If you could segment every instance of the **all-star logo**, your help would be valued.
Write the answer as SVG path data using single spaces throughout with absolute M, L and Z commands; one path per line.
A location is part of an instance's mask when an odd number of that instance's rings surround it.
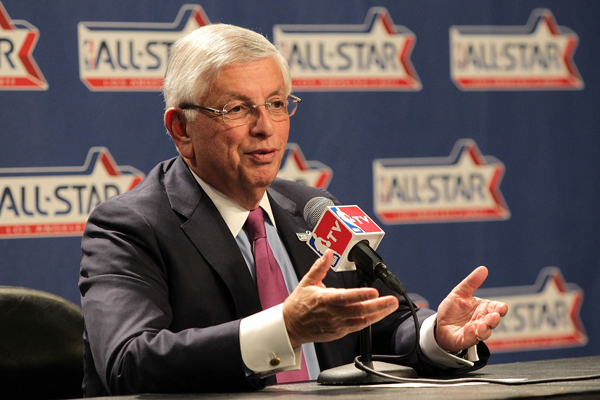
M 478 220 L 502 220 L 510 218 L 510 212 L 499 189 L 499 185 L 504 173 L 504 165 L 493 156 L 482 156 L 475 142 L 469 139 L 462 139 L 457 142 L 449 157 L 406 159 L 377 159 L 373 161 L 374 184 L 374 203 L 375 213 L 384 223 L 391 224 L 473 221 Z
M 289 63 L 294 87 L 297 91 L 307 90 L 316 91 L 351 90 L 420 90 L 422 86 L 419 78 L 410 61 L 410 55 L 416 39 L 414 34 L 406 27 L 395 25 L 388 11 L 381 7 L 374 7 L 369 10 L 363 25 L 274 25 L 274 43 L 279 47 Z
M 583 89 L 584 83 L 573 61 L 573 55 L 579 39 L 576 33 L 563 26 L 558 26 L 551 11 L 547 9 L 535 9 L 525 27 L 501 26 L 450 26 L 450 51 L 451 77 L 456 86 L 462 90 L 536 90 Z
M 330 183 L 333 173 L 329 167 L 318 161 L 306 161 L 306 160 L 299 146 L 295 143 L 288 143 L 283 159 L 281 167 L 277 177 L 304 183 L 310 186 L 326 189 Z
M 586 344 L 588 340 L 584 327 L 579 317 L 579 313 L 583 300 L 583 292 L 576 284 L 566 283 L 560 270 L 555 267 L 547 267 L 542 270 L 538 276 L 536 283 L 532 286 L 486 289 L 479 289 L 476 293 L 477 297 L 489 298 L 507 303 L 509 310 L 507 315 L 503 318 L 490 339 L 485 342 L 493 352 L 534 350 L 538 349 L 582 346 Z
M 90 212 L 101 202 L 113 196 L 130 190 L 144 178 L 144 174 L 133 167 L 117 165 L 105 147 L 95 147 L 90 149 L 83 167 L 10 168 L 0 169 L 0 238 L 63 236 L 81 235 Z
M 39 36 L 39 31 L 32 25 L 26 21 L 20 20 L 11 20 L 5 8 L 0 1 L 0 90 L 48 90 L 48 84 L 34 60 L 32 54 Z
M 80 80 L 92 91 L 161 91 L 170 46 L 179 38 L 192 31 L 210 23 L 202 8 L 197 5 L 183 5 L 173 23 L 91 22 L 79 22 L 78 28 Z

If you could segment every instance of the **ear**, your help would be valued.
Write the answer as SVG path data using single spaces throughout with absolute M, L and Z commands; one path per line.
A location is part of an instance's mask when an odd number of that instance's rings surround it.
M 186 159 L 191 160 L 194 156 L 194 152 L 191 138 L 188 134 L 187 129 L 187 122 L 182 110 L 172 106 L 171 108 L 167 109 L 164 116 L 164 123 L 166 128 L 169 132 L 180 154 Z

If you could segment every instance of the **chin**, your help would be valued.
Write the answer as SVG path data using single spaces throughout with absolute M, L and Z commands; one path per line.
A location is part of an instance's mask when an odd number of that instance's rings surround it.
M 265 188 L 269 186 L 274 180 L 276 178 L 277 174 L 266 174 L 262 175 L 255 176 L 253 180 L 252 178 L 252 183 L 254 187 L 260 188 L 264 187 Z

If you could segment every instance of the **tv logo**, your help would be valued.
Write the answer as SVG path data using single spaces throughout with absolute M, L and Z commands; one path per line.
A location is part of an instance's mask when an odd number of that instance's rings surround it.
M 315 252 L 321 256 L 329 249 L 333 250 L 333 258 L 332 269 L 338 271 L 355 270 L 354 263 L 348 260 L 348 256 L 353 246 L 359 241 L 366 240 L 373 249 L 376 249 L 384 236 L 384 232 L 357 206 L 329 206 L 317 223 L 307 243 Z

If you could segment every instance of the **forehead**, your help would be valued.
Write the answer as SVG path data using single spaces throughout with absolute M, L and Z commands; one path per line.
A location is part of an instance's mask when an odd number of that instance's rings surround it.
M 264 59 L 243 64 L 236 64 L 230 65 L 222 69 L 214 78 L 207 100 L 222 100 L 230 98 L 244 98 L 252 100 L 266 98 L 275 94 L 284 94 L 285 90 L 285 85 L 282 73 L 276 61 L 272 58 Z

